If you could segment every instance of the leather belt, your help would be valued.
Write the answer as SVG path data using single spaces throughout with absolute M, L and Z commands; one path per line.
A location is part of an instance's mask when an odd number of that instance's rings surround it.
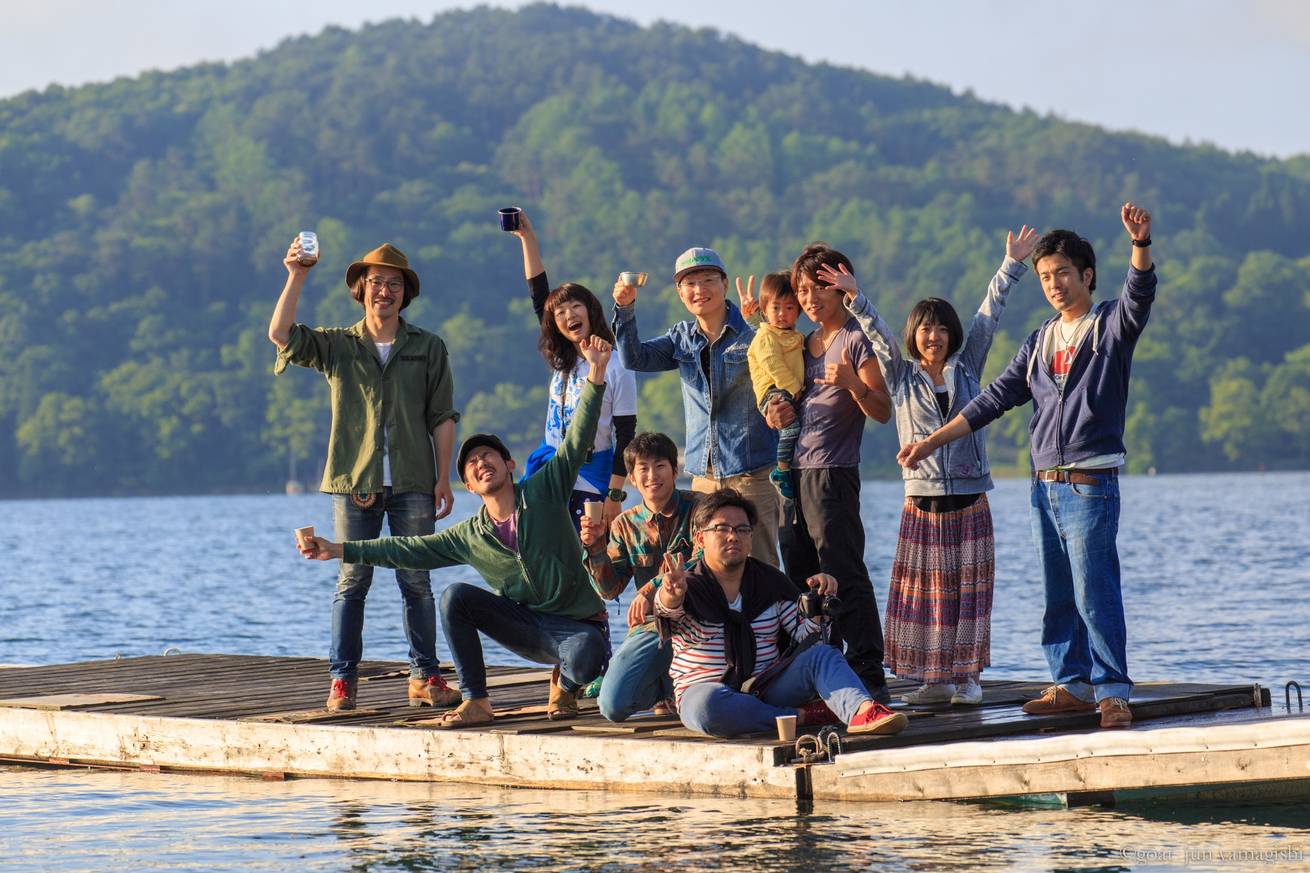
M 1038 480 L 1046 482 L 1055 482 L 1069 484 L 1092 485 L 1099 485 L 1102 481 L 1101 477 L 1109 476 L 1113 477 L 1118 475 L 1118 467 L 1110 468 L 1103 468 L 1076 470 L 1053 469 L 1038 471 L 1035 475 Z

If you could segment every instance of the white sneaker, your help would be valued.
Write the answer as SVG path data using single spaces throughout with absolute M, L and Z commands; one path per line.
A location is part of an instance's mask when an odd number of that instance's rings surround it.
M 944 703 L 951 701 L 956 691 L 956 685 L 949 683 L 943 684 L 925 684 L 916 690 L 903 695 L 901 698 L 905 703 L 914 704 Z
M 969 680 L 954 693 L 950 699 L 951 704 L 956 705 L 981 705 L 983 701 L 983 692 L 981 686 L 973 680 Z

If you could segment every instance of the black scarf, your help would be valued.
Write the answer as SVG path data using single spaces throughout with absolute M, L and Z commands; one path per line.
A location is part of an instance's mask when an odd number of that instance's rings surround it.
M 744 567 L 740 590 L 742 609 L 738 612 L 730 608 L 723 590 L 710 570 L 701 562 L 698 572 L 687 577 L 687 590 L 683 605 L 687 614 L 699 622 L 724 625 L 726 669 L 722 681 L 735 690 L 740 690 L 744 682 L 752 676 L 755 666 L 756 642 L 751 623 L 764 611 L 777 603 L 794 601 L 798 594 L 797 588 L 782 572 L 753 558 L 748 558 Z M 785 650 L 788 642 L 785 632 L 779 642 L 779 651 Z

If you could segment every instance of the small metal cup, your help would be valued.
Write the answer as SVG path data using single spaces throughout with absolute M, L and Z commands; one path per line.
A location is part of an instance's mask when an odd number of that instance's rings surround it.
M 306 548 L 311 540 L 314 536 L 314 527 L 311 525 L 295 529 L 294 533 L 296 540 L 298 546 L 302 549 Z
M 498 210 L 501 229 L 507 232 L 520 229 L 522 210 L 518 207 L 506 207 Z
M 778 737 L 779 741 L 790 742 L 795 742 L 798 717 L 794 715 L 788 716 L 780 716 L 776 717 L 776 721 Z
M 622 285 L 632 287 L 642 287 L 647 282 L 648 274 L 644 272 L 627 271 L 619 273 L 619 281 Z
M 315 264 L 319 257 L 319 242 L 315 232 L 309 231 L 301 231 L 298 236 L 298 240 L 300 244 L 300 255 L 298 259 L 301 264 L 307 266 Z

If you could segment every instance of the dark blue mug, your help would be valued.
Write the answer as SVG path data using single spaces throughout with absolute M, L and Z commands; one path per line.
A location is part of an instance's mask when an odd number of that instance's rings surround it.
M 508 207 L 499 209 L 499 218 L 502 231 L 511 231 L 518 230 L 520 226 L 520 219 L 522 212 L 521 208 L 517 207 Z

